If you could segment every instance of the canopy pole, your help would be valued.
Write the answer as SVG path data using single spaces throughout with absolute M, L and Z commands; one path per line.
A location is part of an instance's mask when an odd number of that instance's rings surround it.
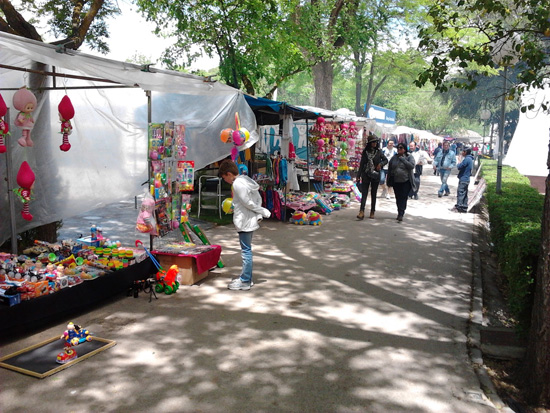
M 12 169 L 11 149 L 9 145 L 13 139 L 6 139 L 6 145 L 8 146 L 8 150 L 6 152 L 6 178 L 8 195 L 8 199 L 10 215 L 11 241 L 11 246 L 12 254 L 16 255 L 18 254 L 17 247 L 17 230 L 16 226 L 15 203 L 15 195 L 13 191 L 14 186 L 13 183 L 13 178 L 11 173 Z M 8 108 L 5 117 L 5 121 L 8 125 L 10 122 L 10 108 Z
M 149 89 L 145 91 L 147 98 L 147 132 L 146 140 L 148 146 L 149 132 L 149 126 L 152 122 L 152 93 Z M 147 189 L 149 192 L 149 184 L 151 181 L 151 169 L 148 165 L 148 174 Z M 153 248 L 153 237 L 150 233 L 149 240 L 149 248 L 152 252 Z M 149 149 L 147 149 L 146 153 L 148 158 Z
M 308 192 L 311 192 L 311 186 L 310 180 L 311 182 L 310 173 L 310 161 L 309 146 L 310 148 L 309 142 L 310 144 L 309 135 L 309 130 L 308 119 L 306 119 L 306 156 L 307 176 L 308 188 Z

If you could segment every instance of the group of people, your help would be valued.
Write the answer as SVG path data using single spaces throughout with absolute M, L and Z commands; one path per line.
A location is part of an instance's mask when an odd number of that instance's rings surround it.
M 429 163 L 430 156 L 413 141 L 408 144 L 400 143 L 394 149 L 394 142 L 390 140 L 385 148 L 381 149 L 379 145 L 380 139 L 375 135 L 370 133 L 365 147 L 362 153 L 357 180 L 357 184 L 362 194 L 360 209 L 356 219 L 363 220 L 365 216 L 365 209 L 369 188 L 371 192 L 370 212 L 369 219 L 375 219 L 377 192 L 380 185 L 383 189 L 382 196 L 390 200 L 390 192 L 393 188 L 397 210 L 397 221 L 402 222 L 404 217 L 408 199 L 419 199 L 420 178 L 423 172 L 423 167 Z M 468 187 L 474 162 L 471 148 L 464 147 L 462 151 L 462 160 L 457 166 L 457 157 L 455 152 L 451 150 L 449 141 L 445 141 L 434 154 L 433 164 L 434 172 L 440 176 L 441 186 L 438 192 L 439 197 L 448 196 L 450 191 L 447 181 L 453 168 L 457 167 L 459 171 L 459 183 L 457 193 L 457 202 L 451 210 L 459 213 L 467 212 L 468 206 Z
M 418 192 L 424 165 L 428 164 L 430 157 L 425 151 L 417 147 L 414 141 L 408 144 L 398 143 L 394 149 L 394 142 L 390 140 L 385 148 L 381 149 L 379 145 L 380 139 L 372 133 L 368 135 L 366 146 L 362 153 L 359 169 L 357 185 L 361 188 L 362 196 L 358 218 L 363 221 L 365 208 L 369 190 L 371 191 L 371 201 L 369 218 L 375 218 L 377 192 L 381 184 L 384 196 L 389 199 L 392 188 L 397 206 L 397 221 L 402 222 L 407 206 L 408 199 L 419 199 Z M 253 265 L 252 244 L 252 237 L 262 219 L 270 217 L 270 211 L 262 207 L 262 200 L 259 194 L 259 185 L 245 174 L 241 173 L 233 160 L 224 160 L 220 165 L 218 175 L 232 187 L 233 209 L 233 223 L 238 233 L 241 249 L 242 267 L 240 276 L 232 280 L 228 285 L 229 290 L 249 290 L 254 284 L 252 276 Z M 438 193 L 439 197 L 450 194 L 447 180 L 453 167 L 457 166 L 459 182 L 457 193 L 457 203 L 452 210 L 458 212 L 467 212 L 468 198 L 468 186 L 473 166 L 473 157 L 469 148 L 464 148 L 462 161 L 457 165 L 455 152 L 451 150 L 448 142 L 444 142 L 440 150 L 435 156 L 433 163 L 441 178 L 441 186 Z

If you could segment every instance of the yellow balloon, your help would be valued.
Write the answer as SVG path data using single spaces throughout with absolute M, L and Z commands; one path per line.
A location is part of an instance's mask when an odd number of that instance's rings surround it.
M 226 198 L 222 203 L 222 210 L 227 214 L 232 214 L 234 209 L 233 206 L 233 202 L 232 198 Z
M 240 128 L 239 131 L 244 133 L 245 137 L 245 142 L 249 140 L 250 136 L 250 133 L 246 128 L 242 127 L 244 128 Z

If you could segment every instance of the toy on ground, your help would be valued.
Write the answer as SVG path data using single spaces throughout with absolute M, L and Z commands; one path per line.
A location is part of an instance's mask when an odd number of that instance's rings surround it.
M 309 211 L 307 214 L 307 218 L 309 225 L 318 226 L 319 226 L 322 224 L 322 220 L 321 215 L 317 212 L 313 211 Z
M 18 141 L 19 145 L 23 147 L 32 147 L 34 144 L 31 138 L 31 131 L 34 126 L 34 121 L 32 113 L 36 108 L 37 104 L 37 100 L 33 93 L 29 91 L 26 87 L 22 87 L 13 95 L 13 106 L 20 111 L 15 119 L 14 124 L 22 129 L 22 137 Z
M 7 106 L 1 94 L 0 95 L 0 153 L 4 153 L 8 150 L 5 144 L 5 136 L 9 135 L 9 124 L 3 120 L 7 112 Z
M 159 270 L 156 276 L 157 283 L 155 287 L 155 291 L 159 293 L 163 292 L 168 295 L 175 293 L 178 289 L 180 284 L 177 280 L 179 270 L 178 266 L 174 264 L 170 267 L 168 271 Z
M 290 222 L 296 225 L 306 225 L 308 224 L 307 217 L 306 213 L 302 211 L 295 211 L 292 215 L 290 219 Z
M 59 150 L 67 152 L 71 147 L 67 137 L 72 133 L 72 126 L 70 120 L 75 116 L 75 111 L 71 101 L 69 97 L 65 95 L 58 106 L 59 117 L 61 124 L 62 143 Z
M 20 198 L 23 203 L 23 208 L 21 212 L 22 218 L 30 222 L 33 218 L 29 211 L 29 203 L 31 199 L 32 189 L 34 185 L 35 179 L 35 175 L 27 162 L 23 161 L 18 172 L 17 177 L 17 182 L 20 188 L 13 190 Z
M 92 340 L 92 336 L 89 330 L 83 328 L 71 322 L 67 326 L 67 331 L 66 329 L 60 338 L 64 341 L 64 350 L 57 355 L 56 362 L 60 364 L 64 364 L 73 360 L 77 358 L 78 356 L 74 347 L 78 346 L 78 345 L 88 341 L 88 342 Z

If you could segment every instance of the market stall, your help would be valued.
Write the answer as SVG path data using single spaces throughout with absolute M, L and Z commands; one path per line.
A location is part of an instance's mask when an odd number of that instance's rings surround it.
M 205 78 L 95 57 L 0 32 L 0 73 L 2 80 L 0 114 L 1 135 L 0 152 L 0 202 L 10 207 L 0 209 L 0 243 L 12 238 L 13 255 L 5 256 L 0 266 L 0 274 L 4 295 L 0 302 L 1 316 L 27 324 L 39 323 L 43 316 L 69 313 L 76 309 L 123 291 L 137 281 L 143 282 L 159 270 L 148 258 L 138 263 L 136 248 L 114 245 L 85 222 L 81 232 L 91 234 L 73 242 L 45 246 L 51 250 L 17 255 L 15 240 L 17 233 L 138 194 L 144 185 L 153 202 L 151 216 L 136 212 L 136 232 L 157 237 L 176 230 L 190 237 L 190 231 L 185 231 L 186 193 L 192 189 L 193 171 L 227 156 L 232 148 L 219 139 L 220 130 L 234 124 L 237 112 L 241 124 L 253 132 L 238 149 L 246 149 L 256 142 L 254 114 L 238 90 Z M 207 272 L 213 262 L 219 262 L 220 247 L 203 245 L 188 255 L 191 260 L 190 271 Z M 194 248 L 198 238 L 182 242 L 177 255 L 184 254 L 185 247 Z M 129 262 L 117 250 L 122 247 L 124 251 L 133 251 L 134 260 Z

